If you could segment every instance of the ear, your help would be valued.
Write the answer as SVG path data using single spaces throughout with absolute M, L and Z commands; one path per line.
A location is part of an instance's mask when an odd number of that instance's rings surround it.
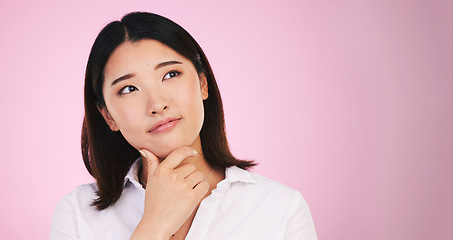
M 113 132 L 114 131 L 119 131 L 119 129 L 113 118 L 111 116 L 106 108 L 107 107 L 101 107 L 103 108 L 98 107 L 99 112 L 100 112 L 107 124 Z
M 200 83 L 200 88 L 202 96 L 202 99 L 205 100 L 208 98 L 208 86 L 207 79 L 204 73 L 203 73 L 199 75 Z

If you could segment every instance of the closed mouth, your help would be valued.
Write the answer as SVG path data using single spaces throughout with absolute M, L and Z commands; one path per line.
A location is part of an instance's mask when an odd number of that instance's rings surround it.
M 148 132 L 151 133 L 158 133 L 166 131 L 171 129 L 175 126 L 176 126 L 179 121 L 182 118 L 166 118 L 155 123 L 152 127 Z

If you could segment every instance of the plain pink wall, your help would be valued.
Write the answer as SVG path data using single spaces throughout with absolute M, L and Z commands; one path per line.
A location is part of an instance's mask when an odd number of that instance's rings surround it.
M 83 113 L 83 87 L 84 69 L 91 45 L 100 29 L 109 21 L 120 18 L 124 13 L 137 10 L 159 13 L 181 24 L 198 40 L 211 62 L 223 95 L 229 141 L 234 152 L 238 157 L 256 159 L 260 164 L 254 171 L 282 182 L 300 191 L 309 202 L 319 239 L 453 239 L 453 1 L 290 1 L 171 1 L 63 1 L 4 1 L 0 2 L 1 135 L 1 162 L 0 239 L 47 239 L 53 208 L 62 196 L 73 190 L 77 185 L 93 181 L 84 168 L 79 148 L 79 135 Z

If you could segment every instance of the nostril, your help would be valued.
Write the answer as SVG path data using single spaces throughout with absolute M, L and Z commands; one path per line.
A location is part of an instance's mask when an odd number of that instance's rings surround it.
M 153 109 L 158 109 L 156 110 L 151 111 L 152 116 L 153 115 L 157 115 L 155 114 L 161 113 L 169 108 L 167 107 L 169 106 L 165 106 L 161 108 L 160 107 L 160 106 Z

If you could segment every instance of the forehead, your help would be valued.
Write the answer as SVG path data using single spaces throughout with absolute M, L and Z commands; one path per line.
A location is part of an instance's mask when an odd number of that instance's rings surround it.
M 112 54 L 107 62 L 104 72 L 106 78 L 114 78 L 119 75 L 124 74 L 127 72 L 133 72 L 142 67 L 151 67 L 153 68 L 160 63 L 168 61 L 179 61 L 185 64 L 190 63 L 190 61 L 164 44 L 156 40 L 150 39 L 144 39 L 137 42 L 125 42 L 118 46 Z

